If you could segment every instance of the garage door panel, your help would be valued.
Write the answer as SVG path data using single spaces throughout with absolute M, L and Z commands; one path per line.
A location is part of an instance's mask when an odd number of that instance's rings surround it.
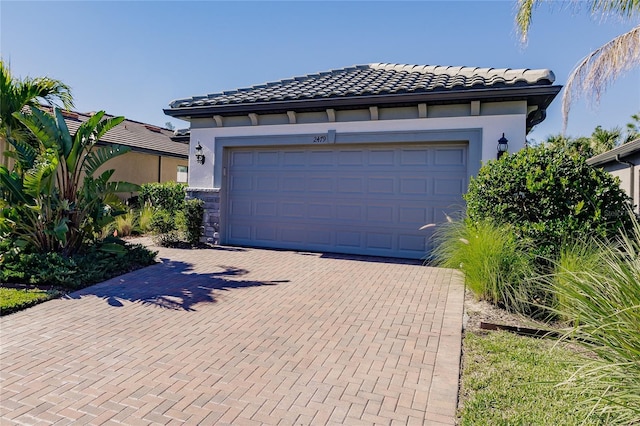
M 256 176 L 256 186 L 258 190 L 263 191 L 278 191 L 280 187 L 278 182 L 278 178 L 273 176 Z
M 283 151 L 283 166 L 289 166 L 306 167 L 306 151 Z
M 361 233 L 359 232 L 347 231 L 337 233 L 336 238 L 336 247 L 361 248 Z
M 395 159 L 395 151 L 391 150 L 371 150 L 369 153 L 369 165 L 374 166 L 390 166 L 394 165 Z
M 258 152 L 256 154 L 257 161 L 256 162 L 258 166 L 277 166 L 279 161 L 279 153 L 271 151 L 264 151 Z
M 343 193 L 354 193 L 361 194 L 363 190 L 364 185 L 363 184 L 363 179 L 358 177 L 347 177 L 343 178 L 338 178 L 337 183 L 337 191 Z
M 400 158 L 401 158 L 400 165 L 427 165 L 429 156 L 427 149 L 423 149 L 419 150 L 402 150 Z
M 333 245 L 332 234 L 333 233 L 325 231 L 319 230 L 308 230 L 307 233 L 308 242 L 312 245 L 319 245 L 329 247 Z
M 311 151 L 309 155 L 309 165 L 314 166 L 333 166 L 335 161 L 334 156 L 334 151 Z
M 349 221 L 359 223 L 363 223 L 362 211 L 362 207 L 359 205 L 337 205 L 336 210 L 335 218 L 341 221 Z
M 252 204 L 251 200 L 243 199 L 235 199 L 229 201 L 229 209 L 231 214 L 235 216 L 239 216 L 246 215 L 250 216 L 252 213 Z
M 346 151 L 338 151 L 338 165 L 345 166 L 363 166 L 364 155 L 361 150 L 350 150 Z
M 278 213 L 278 208 L 277 202 L 273 201 L 254 201 L 255 211 L 255 215 L 262 217 L 276 217 Z
M 462 194 L 466 188 L 466 147 L 462 145 L 357 146 L 343 148 L 327 145 L 292 149 L 286 148 L 232 149 L 228 158 L 228 172 L 225 219 L 223 225 L 223 243 L 264 247 L 416 258 L 424 257 L 429 246 L 429 233 L 417 229 L 427 223 L 446 221 L 446 215 L 455 215 L 463 205 Z
M 459 165 L 464 166 L 466 163 L 466 153 L 464 149 L 460 148 L 454 149 L 436 149 L 435 152 L 434 165 Z
M 246 241 L 251 240 L 251 226 L 244 224 L 231 224 L 229 232 L 232 239 L 244 240 Z
M 424 207 L 399 207 L 399 217 L 398 222 L 402 224 L 408 224 L 421 226 L 428 223 L 428 209 Z
M 394 250 L 393 239 L 393 234 L 389 233 L 368 233 L 366 236 L 367 243 L 366 248 L 371 249 Z
M 328 177 L 307 177 L 308 183 L 307 187 L 309 192 L 322 192 L 331 193 L 335 191 L 334 186 L 334 178 Z
M 278 242 L 278 227 L 271 224 L 263 224 L 255 228 L 255 239 L 266 242 Z
M 409 178 L 405 178 L 400 180 L 400 194 L 413 194 L 426 195 L 428 192 L 428 180 L 423 178 L 421 179 Z
M 305 181 L 299 178 L 295 177 L 284 177 L 281 182 L 282 186 L 281 188 L 283 191 L 304 192 L 305 190 Z
M 248 152 L 237 151 L 232 153 L 231 160 L 231 167 L 242 166 L 248 166 L 253 165 L 253 160 L 254 156 L 252 153 Z
M 425 240 L 426 241 L 424 236 L 401 234 L 398 237 L 399 244 L 398 247 L 399 250 L 406 251 L 415 252 L 424 254 L 426 250 Z
M 378 222 L 389 223 L 393 222 L 394 218 L 394 206 L 382 206 L 368 205 L 366 211 L 366 218 L 367 222 Z
M 279 212 L 280 216 L 288 218 L 303 218 L 307 216 L 306 211 L 306 206 L 304 202 L 281 202 Z
M 464 182 L 460 178 L 456 179 L 434 179 L 434 191 L 433 191 L 435 195 L 447 195 L 454 194 L 462 196 L 464 192 Z

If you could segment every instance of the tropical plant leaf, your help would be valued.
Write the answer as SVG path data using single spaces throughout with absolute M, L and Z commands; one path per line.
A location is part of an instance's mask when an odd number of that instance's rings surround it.
M 42 111 L 35 107 L 31 107 L 31 114 L 24 114 L 20 112 L 13 113 L 14 118 L 24 125 L 34 136 L 39 141 L 47 148 L 54 147 L 58 147 L 58 139 L 59 131 L 56 125 L 55 120 L 52 116 Z
M 11 153 L 17 161 L 19 161 L 24 169 L 28 169 L 34 165 L 38 152 L 35 148 L 28 143 L 22 140 L 13 138 L 7 138 L 7 142 L 13 146 L 15 151 Z
M 115 182 L 107 182 L 107 190 L 112 193 L 136 192 L 140 190 L 140 186 L 136 184 L 128 182 L 120 181 Z
M 96 126 L 95 130 L 95 134 L 96 140 L 100 140 L 108 131 L 115 127 L 119 124 L 124 121 L 125 118 L 122 116 L 117 116 L 119 117 L 114 117 L 103 120 L 99 122 Z
M 109 145 L 107 146 L 100 147 L 88 153 L 87 154 L 84 160 L 84 171 L 87 176 L 92 176 L 98 168 L 111 159 L 129 152 L 132 148 L 121 145 Z
M 0 165 L 0 189 L 9 193 L 9 194 L 15 201 L 26 204 L 32 202 L 32 198 L 27 196 L 23 191 L 23 185 L 22 181 L 17 173 L 11 172 L 4 166 Z
M 103 243 L 98 249 L 98 250 L 106 253 L 121 254 L 125 254 L 127 250 L 124 246 L 114 243 Z
M 81 169 L 86 157 L 82 158 L 81 156 L 87 147 L 97 141 L 94 136 L 95 128 L 102 118 L 104 114 L 104 111 L 99 111 L 90 117 L 86 122 L 82 123 L 74 135 L 72 147 L 69 153 L 66 157 L 67 168 L 74 177 L 75 181 L 79 176 L 79 170 Z
M 54 108 L 54 110 L 56 125 L 59 130 L 59 138 L 61 154 L 66 158 L 67 158 L 71 150 L 73 142 L 67 126 L 63 116 L 61 112 L 58 108 Z
M 24 174 L 23 183 L 25 192 L 35 198 L 41 195 L 51 198 L 53 188 L 55 175 L 59 162 L 57 155 L 51 148 L 41 155 L 38 162 Z
M 53 233 L 55 236 L 63 245 L 66 244 L 67 236 L 67 235 L 69 231 L 68 224 L 67 226 L 68 219 L 64 218 L 63 217 L 53 229 Z

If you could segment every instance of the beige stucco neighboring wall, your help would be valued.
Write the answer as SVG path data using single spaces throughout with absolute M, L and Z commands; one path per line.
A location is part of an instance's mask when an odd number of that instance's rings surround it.
M 174 157 L 162 156 L 162 167 L 161 171 L 160 182 L 176 181 L 177 177 L 177 166 L 188 166 L 188 159 L 183 159 Z
M 131 152 L 112 159 L 99 169 L 98 173 L 105 170 L 112 169 L 116 169 L 111 179 L 113 181 L 125 181 L 137 184 L 156 182 L 176 181 L 178 165 L 188 166 L 187 159 L 136 152 Z

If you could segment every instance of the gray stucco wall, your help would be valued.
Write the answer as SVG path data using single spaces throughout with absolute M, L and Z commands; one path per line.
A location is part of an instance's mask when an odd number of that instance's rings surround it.
M 626 156 L 620 161 L 629 162 L 635 165 L 633 167 L 627 164 L 622 164 L 615 161 L 611 161 L 602 165 L 602 168 L 620 179 L 620 187 L 633 199 L 634 209 L 637 213 L 640 213 L 640 152 L 627 156 Z

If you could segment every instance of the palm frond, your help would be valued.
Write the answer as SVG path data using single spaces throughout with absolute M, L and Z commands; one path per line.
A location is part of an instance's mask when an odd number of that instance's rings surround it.
M 39 98 L 52 106 L 58 106 L 58 100 L 61 101 L 63 108 L 69 110 L 73 108 L 73 101 L 70 87 L 60 81 L 46 77 L 32 79 L 28 78 L 23 79 L 19 87 L 20 98 L 28 100 L 25 105 L 35 105 Z
M 640 12 L 640 2 L 637 0 L 592 0 L 591 9 L 591 13 L 614 14 L 619 15 L 625 18 L 630 18 Z
M 640 25 L 619 36 L 587 55 L 576 67 L 572 72 L 567 81 L 562 101 L 562 111 L 565 130 L 568 122 L 568 116 L 572 102 L 582 96 L 587 97 L 597 104 L 608 86 L 625 72 L 640 64 Z
M 528 32 L 531 25 L 532 19 L 533 10 L 536 5 L 541 1 L 539 0 L 518 0 L 518 6 L 516 16 L 516 23 L 518 31 L 520 33 L 521 43 L 527 43 Z

